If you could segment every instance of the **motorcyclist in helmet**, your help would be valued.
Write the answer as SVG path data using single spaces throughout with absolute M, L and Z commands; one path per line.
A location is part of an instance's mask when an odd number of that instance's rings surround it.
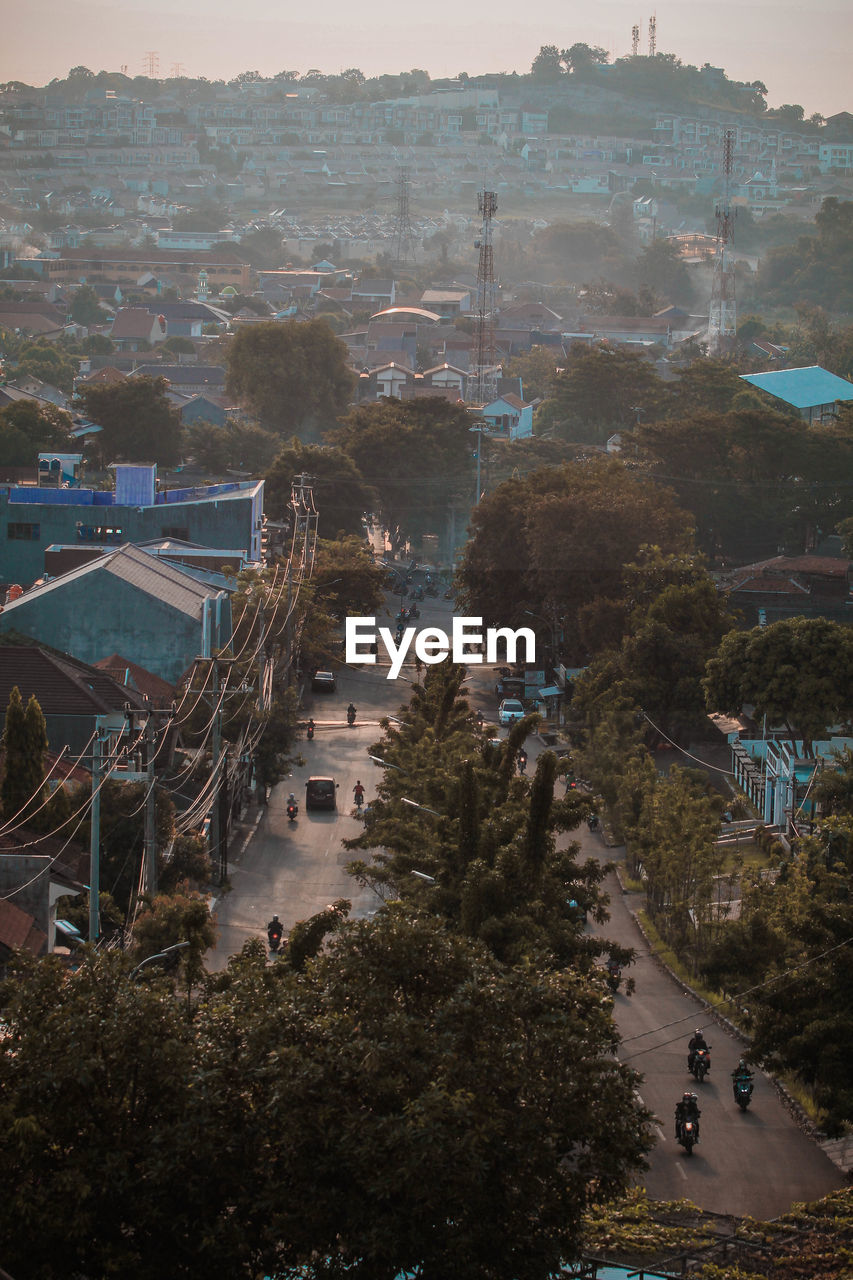
M 692 1070 L 695 1058 L 695 1053 L 697 1049 L 701 1049 L 708 1050 L 708 1046 L 701 1029 L 697 1028 L 688 1045 L 688 1070 Z
M 677 1104 L 675 1110 L 675 1136 L 677 1140 L 681 1137 L 683 1123 L 690 1118 L 695 1122 L 698 1130 L 698 1121 L 701 1113 L 698 1107 L 698 1098 L 695 1093 L 685 1092 Z
M 744 1082 L 750 1085 L 750 1094 L 752 1090 L 753 1073 L 749 1068 L 742 1056 L 736 1067 L 731 1073 L 731 1077 L 733 1081 L 733 1088 L 737 1094 L 737 1083 Z
M 277 947 L 283 934 L 283 926 L 277 914 L 276 913 L 268 924 L 267 929 L 269 943 L 271 948 Z

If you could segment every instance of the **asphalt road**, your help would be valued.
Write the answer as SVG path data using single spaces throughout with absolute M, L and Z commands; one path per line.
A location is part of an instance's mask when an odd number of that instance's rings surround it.
M 705 1209 L 720 1213 L 772 1218 L 787 1210 L 793 1202 L 815 1199 L 844 1184 L 844 1177 L 817 1145 L 796 1126 L 768 1079 L 756 1071 L 752 1107 L 744 1114 L 734 1104 L 729 1073 L 740 1056 L 741 1044 L 705 1014 L 700 1005 L 662 970 L 652 958 L 631 912 L 642 904 L 623 895 L 613 873 L 605 885 L 611 896 L 611 919 L 605 927 L 588 926 L 637 951 L 637 962 L 625 973 L 637 983 L 634 996 L 617 993 L 614 1012 L 622 1040 L 621 1058 L 642 1074 L 640 1097 L 661 1121 L 656 1128 L 658 1140 L 641 1183 L 655 1200 L 686 1197 Z M 371 914 L 379 904 L 370 890 L 361 890 L 344 868 L 352 856 L 340 843 L 360 830 L 353 806 L 353 787 L 360 778 L 369 801 L 381 770 L 366 755 L 380 735 L 378 720 L 408 701 L 414 668 L 404 666 L 401 683 L 386 680 L 387 666 L 341 669 L 336 694 L 312 696 L 305 709 L 317 722 L 315 741 L 299 745 L 305 761 L 275 789 L 256 833 L 230 869 L 231 889 L 216 905 L 220 942 L 207 959 L 211 969 L 221 969 L 249 936 L 265 937 L 267 920 L 277 911 L 287 930 L 342 896 L 351 900 L 353 919 Z M 693 1089 L 701 1098 L 701 1141 L 689 1159 L 673 1138 L 673 1110 L 684 1090 Z M 338 782 L 338 812 L 304 811 L 304 783 L 311 774 L 331 774 Z M 712 1051 L 712 1071 L 700 1087 L 686 1071 L 686 1044 L 696 1026 L 703 1026 Z M 472 665 L 468 682 L 472 709 L 482 708 L 488 720 L 496 718 L 493 671 Z M 606 849 L 601 835 L 583 828 L 567 837 L 579 840 L 583 857 L 618 860 L 623 851 Z M 453 606 L 440 598 L 422 603 L 420 627 L 432 623 L 448 629 Z M 300 805 L 298 821 L 289 824 L 285 810 L 288 791 L 294 790 Z M 527 745 L 530 775 L 542 746 L 532 737 Z M 358 708 L 358 721 L 351 730 L 346 724 L 345 709 L 351 699 Z
M 755 1069 L 753 1101 L 745 1113 L 734 1104 L 730 1075 L 744 1049 L 741 1042 L 705 1011 L 703 1006 L 668 975 L 653 958 L 632 913 L 643 905 L 642 895 L 623 894 L 615 873 L 609 874 L 605 886 L 611 898 L 611 919 L 605 926 L 589 925 L 590 929 L 636 950 L 637 962 L 623 973 L 623 984 L 615 997 L 614 1014 L 622 1040 L 620 1059 L 643 1075 L 639 1095 L 661 1122 L 654 1127 L 658 1141 L 649 1158 L 650 1168 L 639 1181 L 653 1199 L 664 1200 L 686 1197 L 704 1209 L 718 1213 L 769 1219 L 787 1211 L 793 1202 L 816 1199 L 845 1184 L 845 1178 L 814 1141 L 799 1128 L 768 1078 Z M 674 1139 L 674 1107 L 686 1089 L 697 1093 L 701 1110 L 700 1141 L 690 1158 Z M 701 1026 L 711 1050 L 712 1069 L 700 1086 L 687 1071 L 687 1043 L 696 1028 Z M 586 827 L 572 834 L 581 844 L 582 856 L 621 862 L 625 850 L 605 848 L 601 833 L 589 833 Z M 624 994 L 624 980 L 633 976 L 637 988 L 631 997 Z

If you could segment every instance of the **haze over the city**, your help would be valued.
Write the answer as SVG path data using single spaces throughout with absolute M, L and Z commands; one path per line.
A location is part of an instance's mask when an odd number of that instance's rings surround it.
M 0 79 L 43 85 L 78 65 L 136 75 L 149 72 L 155 51 L 160 78 L 177 74 L 227 80 L 248 69 L 268 77 L 288 68 L 303 74 L 313 67 L 327 75 L 355 66 L 368 76 L 421 68 L 434 77 L 502 71 L 526 73 L 543 43 L 567 47 L 578 41 L 605 46 L 614 58 L 630 53 L 632 25 L 641 26 L 640 52 L 647 53 L 649 5 L 615 2 L 589 12 L 588 6 L 539 0 L 520 9 L 504 0 L 482 9 L 439 0 L 404 11 L 378 0 L 355 6 L 330 0 L 319 10 L 290 5 L 280 11 L 267 0 L 244 0 L 238 7 L 225 0 L 177 0 L 172 6 L 143 4 L 139 0 L 29 0 L 6 25 L 0 56 Z M 830 115 L 851 107 L 848 66 L 853 33 L 853 9 L 848 0 L 822 0 L 809 7 L 766 0 L 708 5 L 697 0 L 670 0 L 656 5 L 658 53 L 673 53 L 686 64 L 722 66 L 733 80 L 762 80 L 768 88 L 768 104 L 800 103 L 807 113 Z

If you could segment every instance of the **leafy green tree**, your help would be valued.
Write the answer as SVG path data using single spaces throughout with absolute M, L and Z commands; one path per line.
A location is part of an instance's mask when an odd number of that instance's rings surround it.
M 40 806 L 45 796 L 45 758 L 48 742 L 44 717 L 39 704 L 33 694 L 24 708 L 18 686 L 13 686 L 6 711 L 2 738 L 3 756 L 3 774 L 0 797 L 4 819 L 8 822 L 14 818 L 23 823 Z
M 717 845 L 723 796 L 708 796 L 705 782 L 698 783 L 689 771 L 673 766 L 667 779 L 662 779 L 645 795 L 639 824 L 643 830 L 643 864 L 646 880 L 646 897 L 650 912 L 663 935 L 681 946 L 692 944 L 701 949 L 703 931 L 710 922 L 715 880 L 721 871 L 725 855 Z
M 653 243 L 644 248 L 638 257 L 635 268 L 638 285 L 651 290 L 674 303 L 688 303 L 693 299 L 694 290 L 687 268 L 675 243 L 664 239 L 656 239 Z
M 82 284 L 75 291 L 71 301 L 71 318 L 75 323 L 87 326 L 106 322 L 108 315 L 101 307 L 97 293 L 91 285 Z
M 812 755 L 814 741 L 826 736 L 831 726 L 847 722 L 853 715 L 853 632 L 850 628 L 823 618 L 795 617 L 744 632 L 732 631 L 723 640 L 717 655 L 708 662 L 705 686 L 708 709 L 739 715 L 745 705 L 752 706 L 755 719 L 766 719 L 769 726 L 784 726 L 793 740 L 801 740 L 807 754 Z
M 71 441 L 68 433 L 71 426 L 70 415 L 51 405 L 40 405 L 33 401 L 19 401 L 0 410 L 0 462 L 9 466 L 35 466 L 39 452 L 53 450 L 70 451 Z
M 68 357 L 59 347 L 46 341 L 27 342 L 22 346 L 18 359 L 18 369 L 20 373 L 27 373 L 68 394 L 72 391 L 77 369 L 77 362 Z
M 756 282 L 756 295 L 763 302 L 792 306 L 800 304 L 823 307 L 833 314 L 849 314 L 853 300 L 851 281 L 851 255 L 853 251 L 853 238 L 850 233 L 853 222 L 853 201 L 844 201 L 833 196 L 825 198 L 815 220 L 816 235 L 801 235 L 794 245 L 771 248 L 761 259 Z
M 540 470 L 522 479 L 509 481 L 481 501 L 471 517 L 472 533 L 458 575 L 470 614 L 483 616 L 488 625 L 537 625 L 536 619 L 528 622 L 528 612 L 552 620 L 562 634 L 561 657 L 578 662 L 584 658 L 580 636 L 581 611 L 622 597 L 622 566 L 635 558 L 643 544 L 658 545 L 665 553 L 691 550 L 689 520 L 664 490 L 652 491 L 615 459 L 599 459 Z M 586 634 L 595 634 L 586 615 Z
M 436 396 L 411 401 L 385 400 L 356 407 L 344 420 L 332 438 L 353 460 L 366 485 L 379 494 L 384 522 L 402 540 L 405 534 L 415 537 L 444 529 L 448 502 L 461 490 L 469 492 L 474 450 L 469 429 L 472 422 L 465 408 Z
M 260 939 L 247 947 L 186 1006 L 172 996 L 173 975 L 155 972 L 130 979 L 130 960 L 116 952 L 86 955 L 72 982 L 59 962 L 19 962 L 0 990 L 5 1035 L 0 1043 L 0 1221 L 7 1263 L 17 1273 L 59 1280 L 71 1274 L 195 1277 L 208 1274 L 329 1276 L 329 1264 L 364 1275 L 393 1276 L 402 1271 L 486 1280 L 499 1274 L 542 1280 L 581 1250 L 584 1208 L 624 1191 L 650 1144 L 649 1117 L 635 1097 L 636 1076 L 615 1060 L 612 1022 L 598 982 L 572 969 L 508 971 L 480 948 L 397 905 L 370 922 L 341 925 L 310 964 L 268 966 Z
M 564 72 L 561 53 L 556 45 L 541 46 L 531 65 L 530 74 L 534 81 L 543 84 L 552 84 L 557 83 L 562 79 Z
M 304 472 L 312 477 L 314 501 L 318 514 L 318 531 L 321 537 L 329 539 L 337 536 L 363 534 L 362 516 L 372 510 L 378 501 L 377 495 L 365 482 L 352 458 L 338 447 L 304 444 L 295 437 L 282 447 L 265 476 L 265 506 L 269 515 L 280 520 L 289 515 L 293 479 Z
M 177 961 L 188 989 L 199 982 L 204 973 L 203 958 L 206 952 L 216 944 L 217 930 L 210 913 L 207 897 L 198 892 L 186 891 L 159 895 L 142 907 L 133 925 L 133 944 L 130 957 L 138 964 L 180 942 L 186 942 L 190 945 L 178 955 Z
M 194 355 L 196 351 L 196 347 L 194 342 L 190 338 L 182 336 L 172 336 L 163 343 L 163 350 L 179 356 L 181 354 Z
M 261 323 L 240 328 L 228 349 L 227 389 L 256 416 L 264 428 L 284 436 L 298 435 L 302 439 L 314 439 L 330 428 L 349 405 L 354 383 L 348 364 L 347 348 L 322 321 L 300 322 L 291 321 L 283 323 Z
M 548 396 L 562 356 L 560 349 L 535 345 L 511 358 L 504 366 L 504 372 L 507 377 L 521 377 L 524 397 L 528 400 L 542 399 Z
M 552 382 L 549 418 L 556 434 L 568 440 L 602 443 L 611 433 L 633 427 L 639 414 L 654 415 L 663 397 L 663 387 L 653 367 L 645 357 L 615 348 L 601 345 L 572 353 L 567 367 Z
M 98 439 L 98 447 L 104 460 L 148 461 L 166 465 L 177 463 L 181 456 L 181 428 L 179 416 L 170 404 L 167 393 L 168 384 L 164 378 L 126 378 L 121 383 L 99 386 L 84 386 L 79 389 L 79 397 L 84 412 L 103 429 Z

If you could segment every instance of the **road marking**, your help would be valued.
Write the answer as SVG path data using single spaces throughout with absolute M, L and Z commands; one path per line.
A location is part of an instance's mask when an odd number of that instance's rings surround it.
M 686 1171 L 682 1163 L 679 1163 L 676 1167 L 681 1175 L 686 1182 L 687 1180 L 687 1176 Z
M 663 1129 L 658 1125 L 653 1126 L 655 1131 L 659 1136 L 661 1141 L 664 1142 L 667 1140 Z

